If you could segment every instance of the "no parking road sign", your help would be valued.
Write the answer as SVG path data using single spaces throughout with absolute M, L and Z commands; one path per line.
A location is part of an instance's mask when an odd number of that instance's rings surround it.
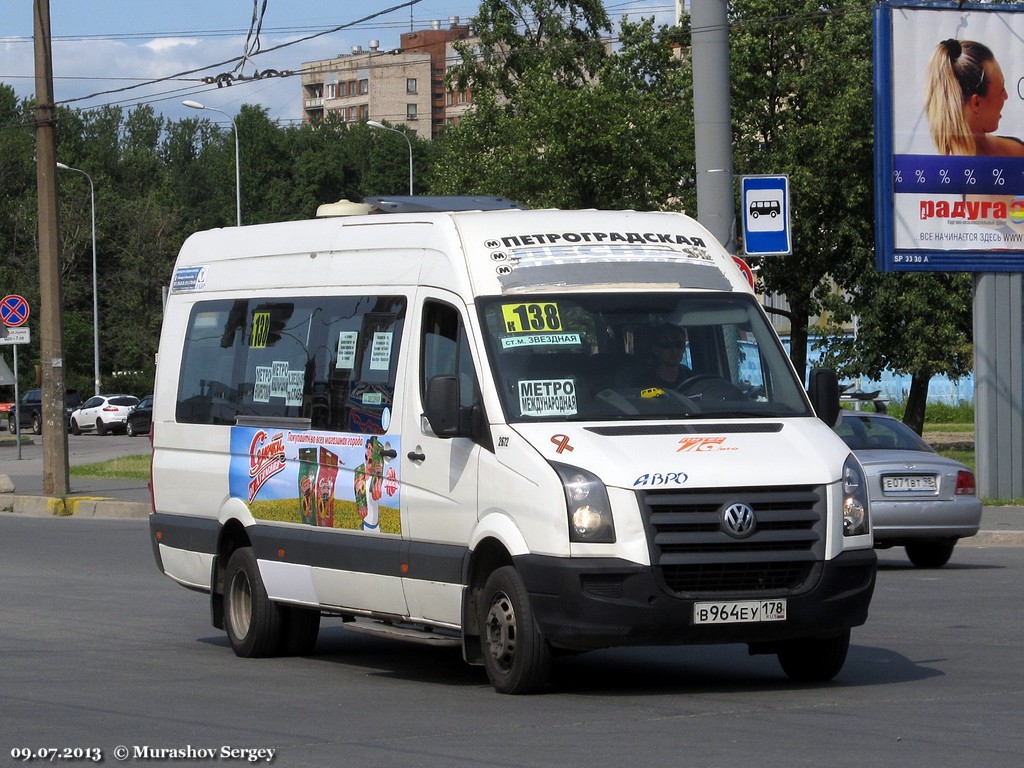
M 748 255 L 761 256 L 791 254 L 791 244 L 788 177 L 784 175 L 779 176 L 761 175 L 741 177 L 741 197 L 744 252 Z
M 7 327 L 17 327 L 23 325 L 29 319 L 29 306 L 27 301 L 23 297 L 16 295 L 7 295 L 0 303 L 0 319 Z

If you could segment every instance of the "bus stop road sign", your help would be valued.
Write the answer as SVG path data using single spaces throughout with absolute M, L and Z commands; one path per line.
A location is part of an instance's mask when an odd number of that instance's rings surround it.
M 791 253 L 788 176 L 759 175 L 741 177 L 741 196 L 744 252 L 751 256 L 783 255 Z

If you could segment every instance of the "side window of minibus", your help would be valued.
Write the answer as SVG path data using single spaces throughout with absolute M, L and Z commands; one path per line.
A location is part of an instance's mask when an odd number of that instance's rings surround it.
M 427 302 L 424 306 L 424 313 L 420 386 L 421 399 L 425 397 L 427 383 L 430 378 L 441 375 L 457 375 L 459 380 L 460 406 L 469 407 L 478 402 L 478 385 L 465 331 L 460 315 L 454 307 L 438 302 Z

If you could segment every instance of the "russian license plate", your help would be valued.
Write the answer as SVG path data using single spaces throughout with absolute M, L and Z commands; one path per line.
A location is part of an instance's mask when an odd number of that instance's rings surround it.
M 783 598 L 774 600 L 718 602 L 699 602 L 694 604 L 694 624 L 702 624 L 752 623 L 756 622 L 785 621 L 787 604 Z
M 884 493 L 936 492 L 937 487 L 935 475 L 889 475 L 882 477 L 882 488 Z

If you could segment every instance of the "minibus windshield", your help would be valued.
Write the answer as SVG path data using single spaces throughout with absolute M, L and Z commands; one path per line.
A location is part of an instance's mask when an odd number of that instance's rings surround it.
M 812 415 L 809 403 L 778 339 L 752 296 L 743 294 L 681 293 L 571 293 L 483 299 L 480 309 L 493 374 L 508 422 L 772 417 Z

